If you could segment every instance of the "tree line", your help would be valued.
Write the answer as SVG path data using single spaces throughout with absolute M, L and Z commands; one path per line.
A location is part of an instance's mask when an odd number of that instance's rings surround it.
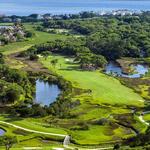
M 95 54 L 87 47 L 86 46 L 86 42 L 84 38 L 69 38 L 65 40 L 58 40 L 52 41 L 34 46 L 30 48 L 25 52 L 23 52 L 18 56 L 29 57 L 30 60 L 34 60 L 38 59 L 38 54 L 44 55 L 42 56 L 45 57 L 45 58 L 52 53 L 56 54 L 60 53 L 59 54 L 67 56 L 72 56 L 76 59 L 73 60 L 80 64 L 80 66 L 82 69 L 91 70 L 95 69 L 102 68 L 107 64 L 107 61 L 104 56 Z

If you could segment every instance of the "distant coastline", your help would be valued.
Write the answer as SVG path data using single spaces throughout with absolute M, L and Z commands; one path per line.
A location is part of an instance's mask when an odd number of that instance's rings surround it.
M 26 16 L 34 15 L 32 14 L 36 15 L 35 14 L 39 16 L 37 17 L 45 16 L 43 15 L 58 16 L 66 15 L 67 16 L 77 14 L 75 15 L 80 14 L 87 12 L 87 13 L 91 13 L 95 14 L 99 16 L 112 15 L 123 15 L 121 16 L 126 15 L 141 14 L 143 12 L 147 12 L 147 10 L 144 11 L 140 10 L 135 10 L 121 9 L 117 9 L 115 10 L 108 10 L 92 11 L 83 11 L 76 13 L 70 13 L 66 14 L 68 13 L 64 14 L 63 13 L 61 14 L 54 14 L 48 13 L 48 12 L 43 14 L 41 13 L 32 13 Z M 0 17 L 7 16 L 21 16 L 19 15 L 15 15 L 17 14 L 12 15 L 8 15 L 3 13 L 0 13 Z M 24 14 L 23 16 L 25 17 Z
M 120 10 L 104 11 L 95 12 L 93 11 L 85 11 L 75 14 L 66 14 L 54 15 L 49 13 L 43 14 L 36 14 L 38 13 L 31 14 L 27 16 L 22 16 L 12 15 L 8 16 L 3 14 L 0 14 L 0 22 L 6 23 L 17 22 L 34 22 L 46 20 L 59 20 L 76 19 L 80 19 L 93 18 L 104 17 L 111 16 L 109 17 L 116 16 L 121 16 L 119 17 L 126 16 L 133 16 L 138 17 L 139 15 L 146 14 L 150 14 L 150 11 L 133 11 L 125 9 L 124 10 Z
M 118 10 L 126 9 L 132 11 L 146 11 L 150 10 L 150 1 L 132 0 L 86 0 L 75 0 L 77 1 L 61 0 L 57 1 L 51 0 L 37 0 L 39 1 L 24 0 L 18 1 L 20 0 L 6 0 L 1 0 L 0 3 L 0 14 L 4 14 L 9 16 L 12 15 L 23 16 L 27 16 L 34 13 L 41 14 L 49 13 L 54 15 L 67 14 L 75 14 L 84 11 L 94 11 L 94 12 Z

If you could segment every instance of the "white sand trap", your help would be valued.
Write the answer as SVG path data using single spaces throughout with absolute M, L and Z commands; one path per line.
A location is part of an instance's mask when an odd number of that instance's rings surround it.
M 40 58 L 44 57 L 41 55 L 40 55 L 36 55 Z
M 54 150 L 64 150 L 64 148 L 51 148 Z
M 70 60 L 69 59 L 65 59 L 65 61 L 69 62 Z

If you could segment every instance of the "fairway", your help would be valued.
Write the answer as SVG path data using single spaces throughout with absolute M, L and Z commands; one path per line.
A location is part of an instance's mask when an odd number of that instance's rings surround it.
M 118 80 L 114 78 L 99 72 L 100 71 L 95 71 L 91 72 L 87 71 L 83 71 L 79 70 L 78 64 L 74 64 L 72 61 L 68 62 L 69 58 L 66 58 L 62 56 L 52 56 L 46 59 L 41 58 L 41 62 L 47 67 L 50 69 L 53 69 L 50 63 L 50 60 L 56 58 L 54 59 L 58 59 L 58 62 L 56 68 L 55 66 L 55 70 L 58 74 L 63 75 L 64 78 L 72 82 L 75 87 L 78 87 L 84 89 L 91 89 L 92 91 L 91 99 L 90 103 L 97 104 L 102 104 L 121 105 L 129 105 L 142 107 L 144 104 L 144 100 L 137 94 L 131 89 L 121 84 Z

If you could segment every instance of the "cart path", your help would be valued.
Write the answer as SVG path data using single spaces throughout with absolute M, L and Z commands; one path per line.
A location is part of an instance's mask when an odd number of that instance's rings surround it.
M 19 125 L 14 125 L 14 124 L 3 121 L 0 121 L 0 124 L 5 124 L 13 127 L 16 128 L 29 132 L 40 134 L 47 135 L 57 136 L 62 137 L 66 137 L 67 135 L 62 134 L 58 134 L 49 132 L 45 132 L 33 130 L 22 127 L 18 126 Z
M 11 126 L 15 128 L 23 130 L 28 132 L 41 134 L 46 135 L 50 135 L 55 136 L 64 137 L 63 145 L 65 149 L 69 149 L 72 150 L 76 147 L 73 147 L 69 146 L 71 137 L 69 135 L 59 134 L 52 133 L 48 132 L 43 132 L 29 129 L 22 127 L 19 126 L 14 124 L 3 121 L 0 121 L 0 124 L 3 124 Z M 113 147 L 104 147 L 100 148 L 91 149 L 83 148 L 77 148 L 80 150 L 104 150 L 113 149 Z M 43 149 L 40 147 L 24 147 L 25 150 L 33 148 L 31 149 Z M 59 150 L 60 148 L 54 148 L 54 150 Z M 63 150 L 63 148 L 61 148 L 61 149 Z

